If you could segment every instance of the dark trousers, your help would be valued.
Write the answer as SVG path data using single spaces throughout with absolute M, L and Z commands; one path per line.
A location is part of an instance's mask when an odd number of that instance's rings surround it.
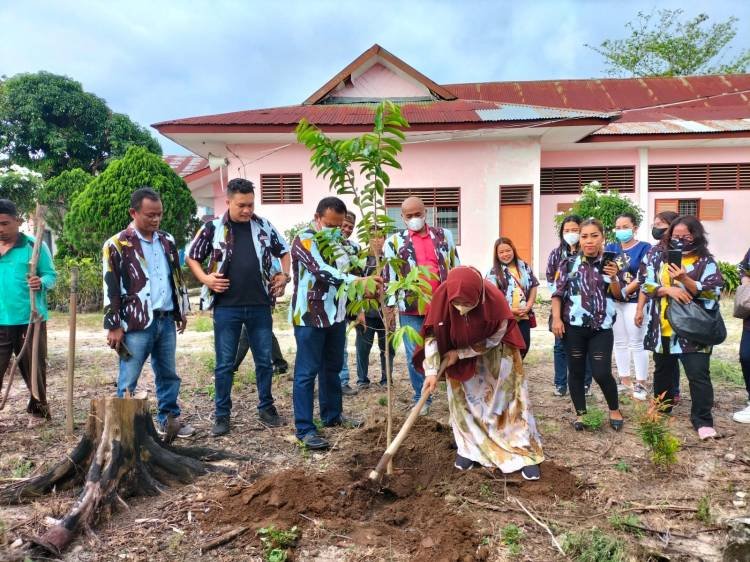
M 655 397 L 665 393 L 665 400 L 669 400 L 671 405 L 675 393 L 674 382 L 674 375 L 678 361 L 682 363 L 689 385 L 691 397 L 691 423 L 696 430 L 702 427 L 713 427 L 712 410 L 714 399 L 713 387 L 710 377 L 710 353 L 684 353 L 680 354 L 654 353 L 654 382 L 653 389 Z M 669 338 L 663 338 L 662 345 L 664 350 L 669 350 Z M 671 411 L 670 407 L 667 411 Z
M 250 348 L 250 341 L 247 330 L 243 324 L 233 368 L 233 372 L 237 372 L 241 364 L 244 360 Z M 272 332 L 272 346 L 271 350 L 272 356 L 272 365 L 274 369 L 283 371 L 288 369 L 288 364 L 282 353 L 276 336 Z
M 318 433 L 313 420 L 315 378 L 318 377 L 320 417 L 325 426 L 334 425 L 342 414 L 342 396 L 339 375 L 343 362 L 343 353 L 346 340 L 346 322 L 338 322 L 327 328 L 321 328 L 302 326 L 295 326 L 294 331 L 297 348 L 294 372 L 293 397 L 296 436 L 301 439 L 306 435 Z
M 568 384 L 568 366 L 567 355 L 565 349 L 565 345 L 562 339 L 556 337 L 553 350 L 554 364 L 554 383 L 555 387 L 563 387 L 567 388 Z M 592 382 L 591 363 L 587 357 L 585 377 L 585 387 L 590 387 Z
M 585 388 L 585 376 L 587 360 L 587 355 L 590 361 L 592 376 L 600 387 L 610 410 L 619 410 L 617 385 L 612 375 L 611 363 L 614 340 L 612 329 L 594 330 L 587 327 L 579 327 L 566 324 L 564 339 L 568 361 L 568 385 L 571 398 L 577 414 L 582 416 L 586 411 Z
M 750 328 L 745 328 L 743 331 L 740 344 L 739 357 L 740 362 L 748 395 L 748 399 L 750 402 Z
M 5 390 L 2 385 L 4 376 L 11 362 L 13 355 L 20 353 L 27 331 L 28 325 L 18 325 L 16 326 L 0 326 L 0 389 Z M 27 406 L 27 412 L 39 416 L 49 417 L 46 395 L 46 372 L 47 344 L 46 321 L 39 324 L 40 329 L 38 353 L 38 385 L 39 401 L 32 396 Z M 18 369 L 30 393 L 32 388 L 31 375 L 32 341 L 30 340 L 24 355 L 20 358 Z
M 525 344 L 525 349 L 521 353 L 522 358 L 525 358 L 530 348 L 531 331 L 530 320 L 518 320 L 517 322 Z
M 378 342 L 381 370 L 381 383 L 386 382 L 386 357 L 385 355 L 386 343 L 385 327 L 381 316 L 365 317 L 365 326 L 357 325 L 356 330 L 356 350 L 357 380 L 358 384 L 365 384 L 369 383 L 368 373 L 369 367 L 369 356 L 376 335 Z M 390 363 L 392 367 L 395 353 L 393 347 L 389 345 L 389 353 Z

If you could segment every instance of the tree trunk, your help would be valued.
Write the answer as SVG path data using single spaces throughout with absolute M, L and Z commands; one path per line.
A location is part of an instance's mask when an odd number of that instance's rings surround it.
M 135 495 L 158 495 L 165 486 L 188 483 L 207 472 L 222 469 L 205 464 L 202 460 L 220 460 L 231 455 L 202 448 L 183 448 L 173 447 L 163 442 L 156 432 L 150 413 L 147 399 L 108 397 L 93 399 L 84 436 L 72 452 L 46 474 L 10 486 L 0 491 L 0 504 L 14 504 L 43 495 L 53 490 L 62 490 L 83 483 L 83 489 L 68 513 L 60 522 L 34 541 L 37 545 L 59 555 L 73 539 L 80 526 L 88 527 L 111 514 L 115 504 Z

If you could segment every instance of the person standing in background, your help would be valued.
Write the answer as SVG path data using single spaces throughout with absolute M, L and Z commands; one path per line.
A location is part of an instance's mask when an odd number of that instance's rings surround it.
M 360 250 L 359 245 L 351 239 L 356 223 L 356 217 L 353 212 L 347 211 L 341 227 L 341 233 L 344 239 L 343 246 L 347 253 L 354 255 L 358 254 Z M 344 349 L 342 370 L 339 374 L 343 395 L 349 396 L 357 394 L 357 389 L 352 388 L 349 383 L 350 376 L 348 347 L 345 341 Z

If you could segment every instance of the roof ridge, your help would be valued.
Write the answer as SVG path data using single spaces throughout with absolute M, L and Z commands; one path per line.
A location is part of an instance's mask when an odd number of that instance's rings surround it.
M 633 77 L 569 78 L 534 80 L 506 80 L 447 83 L 441 84 L 444 88 L 485 84 L 489 85 L 506 84 L 533 84 L 548 83 L 571 82 L 603 82 L 653 80 L 675 80 L 690 79 L 713 78 L 738 77 L 745 76 L 750 77 L 750 73 L 737 73 L 735 74 L 711 74 L 695 75 L 673 76 L 639 76 Z

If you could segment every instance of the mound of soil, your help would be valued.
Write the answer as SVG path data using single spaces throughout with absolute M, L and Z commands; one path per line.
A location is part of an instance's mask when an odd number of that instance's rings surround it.
M 384 449 L 383 425 L 376 425 L 352 434 L 346 449 L 355 451 L 344 464 L 348 469 L 335 468 L 324 472 L 307 472 L 301 469 L 293 469 L 264 476 L 248 487 L 221 491 L 215 498 L 224 509 L 209 511 L 203 518 L 210 526 L 245 525 L 255 529 L 272 525 L 284 529 L 296 525 L 304 527 L 310 524 L 300 513 L 314 520 L 324 529 L 347 537 L 362 547 L 392 547 L 394 551 L 408 553 L 410 561 L 463 561 L 481 560 L 485 555 L 477 549 L 481 538 L 473 520 L 462 513 L 456 512 L 442 496 L 449 491 L 475 497 L 481 484 L 488 485 L 499 494 L 503 488 L 514 495 L 530 498 L 569 499 L 581 493 L 574 476 L 564 468 L 547 462 L 542 465 L 543 479 L 537 482 L 526 482 L 518 474 L 500 478 L 482 470 L 460 473 L 452 467 L 455 453 L 451 429 L 433 420 L 420 418 L 394 461 L 394 475 L 389 477 L 380 491 L 374 490 L 366 483 L 367 475 L 377 462 Z M 244 541 L 254 540 L 249 533 Z

